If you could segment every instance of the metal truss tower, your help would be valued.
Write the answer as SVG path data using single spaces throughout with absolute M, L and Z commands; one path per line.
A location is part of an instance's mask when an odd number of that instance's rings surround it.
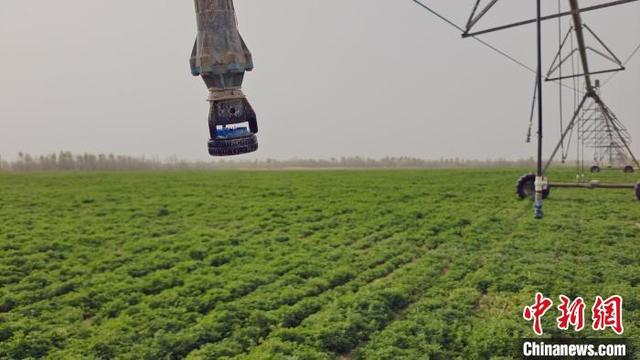
M 591 101 L 583 107 L 582 112 L 577 121 L 576 129 L 579 145 L 591 149 L 592 155 L 592 161 L 591 172 L 598 172 L 602 169 L 623 169 L 627 172 L 633 172 L 632 158 L 627 152 L 625 144 L 631 145 L 632 140 L 631 135 L 627 129 L 612 112 L 608 109 L 609 116 L 605 115 L 607 111 L 603 110 L 599 104 L 594 101 Z M 595 91 L 600 96 L 600 89 L 596 80 Z
M 518 193 L 522 197 L 532 194 L 535 200 L 534 205 L 536 218 L 542 218 L 542 200 L 549 194 L 549 188 L 556 187 L 621 188 L 635 188 L 636 196 L 640 200 L 640 182 L 636 184 L 602 184 L 594 180 L 590 184 L 570 183 L 549 183 L 545 175 L 559 151 L 563 149 L 568 135 L 572 134 L 577 126 L 578 137 L 596 153 L 595 160 L 602 161 L 608 156 L 609 164 L 630 159 L 633 167 L 640 168 L 640 164 L 630 147 L 631 138 L 628 131 L 601 98 L 598 83 L 593 80 L 593 75 L 614 72 L 624 70 L 624 65 L 607 46 L 583 21 L 582 13 L 599 10 L 609 7 L 631 3 L 638 0 L 614 0 L 604 3 L 580 8 L 578 0 L 568 0 L 570 10 L 542 16 L 541 11 L 541 0 L 537 0 L 537 16 L 531 19 L 481 30 L 475 30 L 478 23 L 500 0 L 477 0 L 463 32 L 463 37 L 476 37 L 480 35 L 530 24 L 537 24 L 537 92 L 538 127 L 537 168 L 536 173 L 525 176 L 518 181 Z M 542 44 L 541 25 L 544 21 L 571 16 L 573 25 L 564 39 L 547 75 L 544 80 L 549 81 L 559 81 L 569 78 L 581 78 L 585 86 L 582 98 L 570 121 L 562 132 L 561 138 L 547 162 L 543 165 L 542 153 L 543 123 L 542 80 Z M 594 53 L 616 64 L 615 68 L 591 71 L 589 54 Z M 572 58 L 577 52 L 582 73 L 563 76 L 561 69 L 564 62 Z M 575 36 L 577 46 L 567 56 L 563 55 L 563 46 L 571 36 Z M 588 45 L 585 39 L 585 33 L 591 35 L 604 50 L 598 50 Z M 552 76 L 560 68 L 560 76 Z M 625 165 L 626 170 L 631 166 Z

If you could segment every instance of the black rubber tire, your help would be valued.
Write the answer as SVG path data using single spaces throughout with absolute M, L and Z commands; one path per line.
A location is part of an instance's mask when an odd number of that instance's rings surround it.
M 592 174 L 593 173 L 599 173 L 601 172 L 601 168 L 598 166 L 592 166 L 590 170 Z
M 255 134 L 251 134 L 251 135 L 239 138 L 229 139 L 211 139 L 208 144 L 209 154 L 216 157 L 227 156 L 231 156 L 245 154 L 253 152 L 258 149 L 258 142 Z
M 640 181 L 636 183 L 635 188 L 635 193 L 636 197 L 640 202 Z
M 528 198 L 533 199 L 535 194 L 535 184 L 536 174 L 526 174 L 521 176 L 517 182 L 516 187 L 516 193 L 520 199 L 524 199 Z M 550 193 L 550 189 L 548 188 L 543 191 L 543 199 L 547 199 Z
M 631 174 L 629 173 L 634 173 L 635 169 L 631 166 L 625 166 L 623 170 L 625 172 L 623 173 Z

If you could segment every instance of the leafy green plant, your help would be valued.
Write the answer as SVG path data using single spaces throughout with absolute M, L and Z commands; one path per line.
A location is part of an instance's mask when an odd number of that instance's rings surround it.
M 640 346 L 640 252 L 637 242 L 640 237 L 640 204 L 625 190 L 604 191 L 554 190 L 546 204 L 546 220 L 532 221 L 531 203 L 515 199 L 513 183 L 521 171 L 495 170 L 307 171 L 256 172 L 0 173 L 0 358 L 287 359 L 511 359 L 513 345 L 518 337 L 531 335 L 530 325 L 521 318 L 522 307 L 531 303 L 536 290 L 554 298 L 561 294 L 591 299 L 597 295 L 620 294 L 624 299 L 625 338 Z M 609 180 L 636 182 L 629 174 L 607 173 Z M 551 175 L 555 179 L 571 181 L 573 173 L 563 170 Z M 555 334 L 553 316 L 543 320 L 549 334 Z M 587 329 L 583 336 L 607 336 Z

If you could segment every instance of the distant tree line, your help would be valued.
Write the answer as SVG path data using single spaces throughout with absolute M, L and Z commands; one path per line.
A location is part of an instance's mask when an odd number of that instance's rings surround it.
M 485 168 L 534 167 L 534 159 L 510 160 L 501 159 L 491 160 L 471 160 L 456 158 L 443 158 L 436 160 L 430 160 L 408 157 L 387 157 L 379 159 L 357 157 L 344 157 L 327 159 L 253 160 L 215 159 L 208 161 L 184 161 L 173 157 L 165 159 L 108 154 L 74 154 L 70 152 L 62 152 L 47 155 L 35 156 L 25 153 L 19 153 L 16 160 L 5 160 L 0 156 L 0 170 L 7 171 L 105 171 L 150 170 L 192 170 L 239 169 L 289 169 L 293 168 L 308 169 L 399 169 L 422 168 Z

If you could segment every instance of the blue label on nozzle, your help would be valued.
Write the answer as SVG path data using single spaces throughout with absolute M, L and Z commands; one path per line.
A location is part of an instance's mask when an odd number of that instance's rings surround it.
M 246 127 L 239 127 L 237 128 L 226 128 L 218 129 L 216 130 L 216 134 L 218 138 L 233 138 L 242 137 L 250 134 L 250 133 Z

